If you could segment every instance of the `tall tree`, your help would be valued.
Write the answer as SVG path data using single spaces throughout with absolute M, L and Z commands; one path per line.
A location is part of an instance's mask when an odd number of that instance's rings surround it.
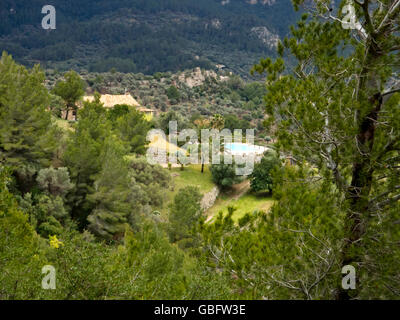
M 93 204 L 86 197 L 93 189 L 93 185 L 96 178 L 95 175 L 99 173 L 102 168 L 101 155 L 105 149 L 105 142 L 111 133 L 111 126 L 106 117 L 106 111 L 99 100 L 99 95 L 94 102 L 86 102 L 80 113 L 81 117 L 74 131 L 70 132 L 70 136 L 63 157 L 63 161 L 70 171 L 72 181 L 76 187 L 69 193 L 68 200 L 72 209 L 72 217 L 79 221 L 81 227 L 85 227 L 87 223 L 86 219 L 93 208 Z
M 278 45 L 278 52 L 282 57 L 286 52 L 296 64 L 288 72 L 281 57 L 274 62 L 269 59 L 261 60 L 254 70 L 260 72 L 267 71 L 267 111 L 270 116 L 269 121 L 277 124 L 276 133 L 282 148 L 291 152 L 300 160 L 304 160 L 319 169 L 321 177 L 334 182 L 348 206 L 346 221 L 347 231 L 344 237 L 341 262 L 343 266 L 352 264 L 361 276 L 373 268 L 373 264 L 365 260 L 365 252 L 384 243 L 376 230 L 380 217 L 385 216 L 397 205 L 400 198 L 400 178 L 398 165 L 400 158 L 400 120 L 398 110 L 400 99 L 400 81 L 398 74 L 400 63 L 399 53 L 400 47 L 400 0 L 388 0 L 378 1 L 354 1 L 355 13 L 355 23 L 350 26 L 348 17 L 343 15 L 341 9 L 348 1 L 342 1 L 339 10 L 332 10 L 330 1 L 314 1 L 316 7 L 312 16 L 304 14 L 296 28 L 292 28 L 292 36 Z M 339 289 L 338 298 L 347 298 L 361 294 L 364 286 L 359 282 L 356 291 Z M 379 287 L 383 291 L 389 291 L 395 278 L 381 276 Z M 305 0 L 294 0 L 295 8 L 303 4 Z
M 199 118 L 194 121 L 194 124 L 197 131 L 198 139 L 199 137 L 198 152 L 200 153 L 201 165 L 201 173 L 204 173 L 204 169 L 206 161 L 207 162 L 209 162 L 210 155 L 209 153 L 207 154 L 203 153 L 203 149 L 201 146 L 201 130 L 204 129 L 210 129 L 210 120 L 208 119 Z
M 180 189 L 175 197 L 170 209 L 169 220 L 170 225 L 169 230 L 170 239 L 173 243 L 184 239 L 190 236 L 190 232 L 193 227 L 200 217 L 201 213 L 201 209 L 200 202 L 202 198 L 198 188 L 193 186 L 190 186 Z
M 25 191 L 29 184 L 25 177 L 32 176 L 41 168 L 49 165 L 55 148 L 55 143 L 56 131 L 51 122 L 51 115 L 46 109 L 48 105 L 49 97 L 46 89 L 43 84 L 44 80 L 44 75 L 40 70 L 39 66 L 35 66 L 32 70 L 28 70 L 24 67 L 19 65 L 14 62 L 11 56 L 3 52 L 0 62 L 0 161 L 14 168 L 14 174 L 19 182 L 19 186 Z
M 65 81 L 61 81 L 57 82 L 53 90 L 54 94 L 58 95 L 64 100 L 66 107 L 65 119 L 68 120 L 69 111 L 72 110 L 74 111 L 77 119 L 77 102 L 81 99 L 84 94 L 84 83 L 81 78 L 75 71 L 71 70 L 64 75 Z
M 145 154 L 146 150 L 146 138 L 147 134 L 150 129 L 151 125 L 145 118 L 144 113 L 138 111 L 130 106 L 128 113 L 123 116 L 119 117 L 116 121 L 116 131 L 121 140 L 125 142 L 130 151 L 130 152 L 138 154 Z
M 130 178 L 128 172 L 128 166 L 126 162 L 123 158 L 125 150 L 120 141 L 117 140 L 111 136 L 107 139 L 102 157 L 102 168 L 95 181 L 93 193 L 89 195 L 89 199 L 94 203 L 94 210 L 88 217 L 89 225 L 89 229 L 95 234 L 105 239 L 115 239 L 123 236 L 125 229 L 125 225 L 128 221 L 128 217 L 132 206 L 130 202 L 131 198 Z

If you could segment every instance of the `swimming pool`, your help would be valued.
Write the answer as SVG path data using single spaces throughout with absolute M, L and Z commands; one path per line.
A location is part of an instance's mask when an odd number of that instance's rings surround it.
M 251 154 L 249 153 L 261 154 L 267 150 L 267 148 L 265 147 L 248 144 L 242 143 L 228 143 L 226 144 L 225 145 L 225 149 L 229 152 L 233 154 Z

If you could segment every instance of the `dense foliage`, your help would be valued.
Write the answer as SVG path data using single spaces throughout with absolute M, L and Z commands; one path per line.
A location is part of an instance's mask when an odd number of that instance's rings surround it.
M 150 77 L 114 72 L 84 76 L 92 93 L 119 82 L 118 90 L 144 83 L 149 89 L 158 82 L 170 110 L 152 121 L 130 107 L 122 105 L 110 110 L 102 105 L 99 95 L 78 110 L 79 121 L 71 122 L 60 119 L 59 111 L 82 94 L 81 78 L 71 72 L 66 75 L 59 99 L 46 88 L 44 74 L 38 66 L 28 69 L 18 64 L 4 52 L 0 60 L 0 271 L 0 299 L 370 299 L 399 299 L 400 218 L 399 171 L 400 133 L 398 109 L 399 103 L 399 1 L 382 0 L 380 8 L 369 6 L 370 0 L 356 3 L 362 29 L 346 31 L 332 15 L 338 14 L 325 5 L 329 1 L 316 1 L 315 16 L 304 15 L 289 37 L 278 46 L 278 60 L 264 59 L 254 69 L 260 73 L 267 72 L 266 88 L 260 83 L 246 84 L 239 77 L 227 76 L 223 82 L 219 77 L 207 76 L 196 86 L 184 85 L 177 75 L 159 73 Z M 166 129 L 169 120 L 176 120 L 181 127 L 222 129 L 255 124 L 252 112 L 239 117 L 233 112 L 222 113 L 220 106 L 236 101 L 238 110 L 245 109 L 259 111 L 263 94 L 267 106 L 269 133 L 277 137 L 276 155 L 268 154 L 255 168 L 252 187 L 257 191 L 273 189 L 274 204 L 268 212 L 256 211 L 234 220 L 235 207 L 230 206 L 212 219 L 206 219 L 201 209 L 203 197 L 198 187 L 188 186 L 174 190 L 171 171 L 148 163 L 143 155 L 147 147 L 146 132 L 155 125 Z M 233 163 L 209 165 L 213 181 L 223 189 L 228 189 L 239 180 Z M 154 1 L 137 1 L 146 13 L 159 13 L 172 4 L 187 13 L 208 14 L 203 4 L 188 6 L 192 2 L 170 0 L 157 10 Z M 350 264 L 356 268 L 357 289 L 345 291 L 342 285 L 342 267 Z M 105 8 L 116 9 L 125 1 L 100 2 L 94 11 L 74 11 L 83 21 L 89 21 Z M 42 267 L 51 265 L 56 269 L 56 290 L 42 290 Z M 183 103 L 191 101 L 193 94 L 200 102 L 203 95 L 212 97 L 207 111 L 186 109 Z M 282 57 L 285 51 L 292 56 L 293 72 L 286 72 Z M 279 158 L 289 153 L 296 163 L 281 166 Z M 71 11 L 75 1 L 62 2 Z M 76 22 L 74 26 L 83 37 L 91 34 L 82 32 Z M 14 26 L 21 24 L 21 16 L 15 16 Z M 80 10 L 93 4 L 89 1 L 81 4 Z M 231 8 L 242 8 L 238 0 Z M 167 204 L 167 215 L 159 212 Z M 295 0 L 295 6 L 305 1 Z
M 234 162 L 231 164 L 225 163 L 222 157 L 219 164 L 211 164 L 210 169 L 212 176 L 213 182 L 221 188 L 221 189 L 226 190 L 233 186 L 235 184 L 241 181 L 241 176 L 237 175 L 236 170 L 237 166 Z
M 232 70 L 247 75 L 251 66 L 259 57 L 274 52 L 252 28 L 266 27 L 267 31 L 282 37 L 288 32 L 288 25 L 293 22 L 295 16 L 289 0 L 276 1 L 273 5 L 251 4 L 244 0 L 231 0 L 229 4 L 223 6 L 220 0 L 162 0 L 144 0 L 136 1 L 116 0 L 111 2 L 107 0 L 69 1 L 55 0 L 51 3 L 57 10 L 57 29 L 50 32 L 41 29 L 42 7 L 48 3 L 42 0 L 16 2 L 11 0 L 1 2 L 0 11 L 0 50 L 9 50 L 19 61 L 29 64 L 33 61 L 64 69 L 85 67 L 89 71 L 106 72 L 113 68 L 122 72 L 139 72 L 150 74 L 157 72 L 182 70 L 188 68 L 198 67 L 214 69 L 216 64 L 225 64 Z
M 275 185 L 273 177 L 274 170 L 278 168 L 281 164 L 279 157 L 275 152 L 271 150 L 266 152 L 261 159 L 259 163 L 255 164 L 254 170 L 250 176 L 250 180 L 251 190 L 254 192 L 267 192 L 271 193 Z
M 342 23 L 332 18 L 332 14 L 343 17 L 341 11 L 332 13 L 328 1 L 315 1 L 315 10 L 313 15 L 304 14 L 292 32 L 293 36 L 284 40 L 279 46 L 279 55 L 290 54 L 295 62 L 293 74 L 285 74 L 286 65 L 281 57 L 276 60 L 264 59 L 255 67 L 255 71 L 267 73 L 268 92 L 266 98 L 269 124 L 274 126 L 281 150 L 289 152 L 301 163 L 309 163 L 318 173 L 317 179 L 332 182 L 346 208 L 345 227 L 340 260 L 341 267 L 352 265 L 359 274 L 356 290 L 346 290 L 339 287 L 336 293 L 338 298 L 367 297 L 387 297 L 398 296 L 399 278 L 392 273 L 399 267 L 396 263 L 386 264 L 384 260 L 393 262 L 385 253 L 388 249 L 394 256 L 398 255 L 399 247 L 386 243 L 386 236 L 392 244 L 398 241 L 398 233 L 392 233 L 391 228 L 382 234 L 381 224 L 385 221 L 395 223 L 396 215 L 392 215 L 399 207 L 399 178 L 400 124 L 398 110 L 400 101 L 399 86 L 400 12 L 399 1 L 380 1 L 379 7 L 375 1 L 367 0 L 355 3 L 357 28 L 344 28 Z M 371 282 L 366 280 L 373 270 L 379 270 L 384 264 L 387 269 L 374 284 L 374 292 L 371 291 Z M 315 178 L 308 177 L 305 181 L 310 185 Z M 295 0 L 295 5 L 301 5 L 305 1 Z

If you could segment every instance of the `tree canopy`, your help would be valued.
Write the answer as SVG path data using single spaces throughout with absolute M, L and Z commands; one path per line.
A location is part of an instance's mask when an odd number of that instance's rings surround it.
M 279 44 L 278 54 L 290 56 L 294 63 L 290 73 L 282 58 L 273 61 L 269 58 L 261 60 L 253 71 L 267 72 L 267 91 L 266 100 L 269 125 L 274 124 L 281 149 L 290 152 L 301 162 L 306 163 L 318 169 L 320 178 L 334 183 L 347 213 L 345 220 L 346 232 L 343 241 L 341 261 L 342 266 L 352 264 L 363 276 L 375 268 L 374 263 L 366 260 L 366 254 L 371 248 L 382 246 L 384 242 L 376 228 L 383 216 L 389 218 L 390 212 L 399 206 L 399 176 L 398 172 L 400 123 L 398 109 L 400 101 L 398 70 L 399 70 L 400 28 L 399 1 L 385 0 L 378 5 L 373 1 L 354 2 L 356 19 L 360 26 L 352 29 L 344 28 L 341 19 L 345 18 L 340 9 L 347 3 L 342 1 L 338 11 L 331 10 L 328 1 L 314 1 L 314 15 L 304 14 L 296 26 L 291 29 L 292 35 Z M 347 298 L 361 294 L 366 287 L 359 281 L 357 291 L 339 289 L 338 297 Z M 386 286 L 396 281 L 392 276 L 377 284 L 380 294 L 392 294 Z M 297 0 L 293 2 L 297 7 L 303 4 L 304 0 Z

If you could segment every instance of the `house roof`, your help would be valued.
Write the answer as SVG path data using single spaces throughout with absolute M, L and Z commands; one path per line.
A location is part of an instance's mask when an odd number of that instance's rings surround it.
M 151 138 L 153 138 L 149 145 L 149 147 L 152 147 L 158 149 L 165 150 L 170 153 L 175 153 L 179 152 L 183 154 L 186 154 L 186 150 L 179 147 L 174 144 L 173 144 L 163 138 L 163 137 L 156 135 Z
M 119 105 L 124 104 L 137 107 L 140 107 L 140 104 L 128 93 L 121 95 L 113 95 L 107 94 L 101 95 L 100 100 L 101 103 L 103 103 L 104 107 L 111 108 L 115 106 L 115 105 Z M 82 100 L 87 101 L 91 102 L 94 101 L 94 96 L 84 96 Z

